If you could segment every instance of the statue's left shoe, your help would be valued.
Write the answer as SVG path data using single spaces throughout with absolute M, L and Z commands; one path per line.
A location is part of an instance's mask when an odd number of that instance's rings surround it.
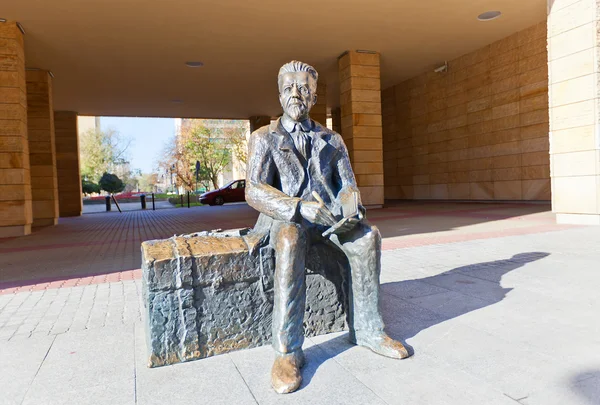
M 411 356 L 405 346 L 400 342 L 392 339 L 384 331 L 377 331 L 375 332 L 359 332 L 351 333 L 350 337 L 350 341 L 358 345 L 366 347 L 376 353 L 390 358 L 403 359 Z

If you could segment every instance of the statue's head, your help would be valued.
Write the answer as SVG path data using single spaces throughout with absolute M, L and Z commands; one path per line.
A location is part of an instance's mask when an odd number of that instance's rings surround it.
M 302 120 L 308 117 L 310 110 L 317 100 L 316 92 L 317 88 L 318 73 L 313 67 L 305 63 L 297 61 L 291 61 L 280 68 L 278 76 L 279 96 L 280 102 L 285 114 L 296 121 Z

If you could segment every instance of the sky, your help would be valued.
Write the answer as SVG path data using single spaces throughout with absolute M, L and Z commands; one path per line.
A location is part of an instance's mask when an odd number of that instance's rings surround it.
M 133 140 L 129 148 L 130 166 L 132 170 L 139 169 L 144 173 L 150 173 L 154 171 L 157 160 L 167 140 L 175 134 L 175 119 L 171 118 L 150 118 L 128 117 L 101 117 L 100 124 L 102 130 L 113 129 L 125 137 Z

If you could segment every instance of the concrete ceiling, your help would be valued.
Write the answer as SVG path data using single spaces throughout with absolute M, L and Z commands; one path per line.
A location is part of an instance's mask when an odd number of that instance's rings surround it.
M 280 66 L 289 60 L 298 59 L 314 65 L 327 85 L 330 106 L 338 103 L 337 56 L 347 49 L 367 49 L 381 52 L 382 88 L 396 84 L 442 63 L 542 21 L 546 18 L 546 0 L 480 0 L 469 2 L 462 0 L 323 0 L 288 1 L 284 0 L 221 0 L 217 1 L 189 0 L 152 1 L 142 0 L 9 0 L 0 8 L 1 18 L 19 21 L 26 30 L 26 64 L 28 68 L 50 69 L 54 74 L 54 104 L 56 110 L 72 110 L 84 115 L 244 118 L 254 115 L 279 115 L 276 76 Z M 489 10 L 500 10 L 504 14 L 494 21 L 479 22 L 476 15 Z M 200 68 L 185 67 L 185 61 L 202 61 L 205 65 Z

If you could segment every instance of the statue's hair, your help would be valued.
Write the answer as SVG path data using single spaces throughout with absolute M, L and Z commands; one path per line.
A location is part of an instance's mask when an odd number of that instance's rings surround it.
M 315 68 L 303 62 L 294 60 L 287 63 L 282 66 L 279 71 L 278 76 L 278 86 L 281 87 L 281 81 L 283 74 L 287 73 L 302 72 L 308 72 L 314 80 L 315 91 L 316 89 L 316 84 L 318 80 L 318 74 Z

